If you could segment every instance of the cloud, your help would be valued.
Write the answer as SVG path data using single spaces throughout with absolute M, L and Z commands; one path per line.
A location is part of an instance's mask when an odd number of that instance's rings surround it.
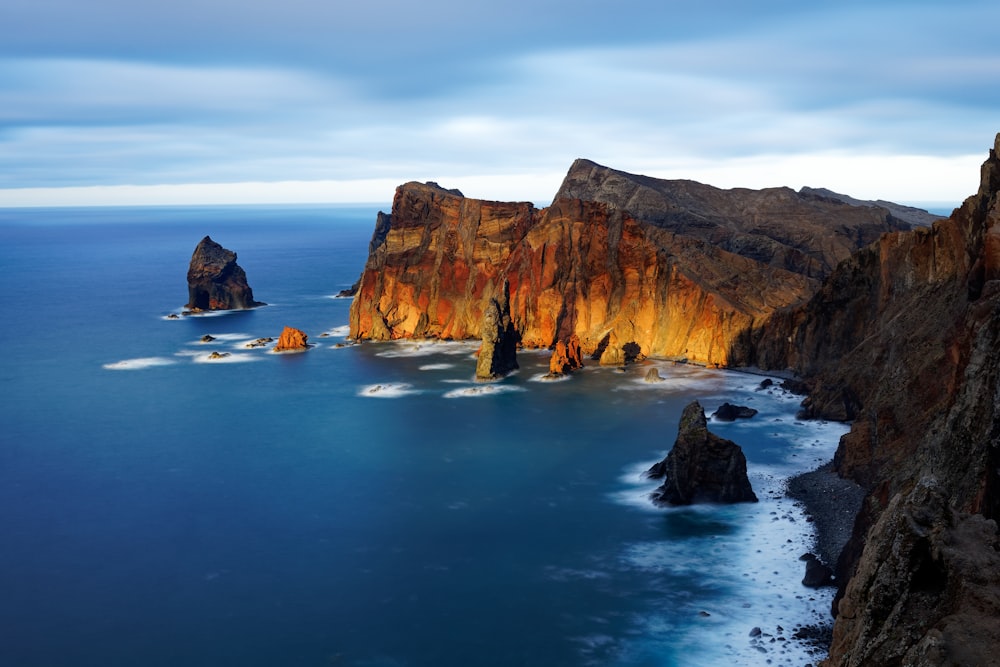
M 823 163 L 845 165 L 840 156 L 891 164 L 897 158 L 941 166 L 984 152 L 997 129 L 995 109 L 1000 107 L 1000 59 L 991 53 L 998 9 L 991 3 L 843 3 L 830 7 L 788 2 L 704 4 L 626 2 L 610 10 L 605 3 L 518 2 L 482 7 L 476 4 L 377 2 L 348 5 L 302 0 L 249 6 L 229 0 L 135 3 L 42 0 L 16 4 L 0 27 L 0 188 L 264 182 L 402 182 L 409 180 L 480 179 L 476 182 L 538 183 L 564 172 L 574 157 L 586 157 L 628 171 L 728 175 L 747 184 L 760 180 L 756 168 L 783 175 L 783 164 L 817 170 L 809 184 L 833 187 Z M 951 184 L 949 200 L 969 194 L 964 182 Z M 538 200 L 538 185 L 520 198 Z

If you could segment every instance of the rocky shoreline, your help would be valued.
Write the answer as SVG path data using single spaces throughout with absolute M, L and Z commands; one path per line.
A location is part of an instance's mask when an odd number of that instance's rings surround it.
M 790 478 L 787 483 L 786 494 L 801 503 L 808 520 L 814 524 L 816 529 L 815 553 L 821 561 L 832 569 L 836 564 L 840 554 L 852 534 L 855 517 L 860 509 L 865 493 L 861 487 L 852 481 L 839 477 L 833 469 L 831 461 L 816 469 Z

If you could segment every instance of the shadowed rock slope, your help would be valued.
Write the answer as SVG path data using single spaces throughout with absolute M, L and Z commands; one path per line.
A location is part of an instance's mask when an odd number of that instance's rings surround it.
M 415 337 L 454 339 L 480 338 L 484 311 L 504 280 L 509 281 L 511 318 L 523 346 L 547 348 L 576 334 L 584 353 L 611 361 L 622 358 L 625 345 L 646 355 L 723 365 L 755 356 L 746 346 L 775 311 L 805 302 L 837 261 L 881 232 L 905 226 L 883 210 L 855 207 L 829 199 L 802 197 L 791 191 L 726 191 L 690 182 L 670 182 L 617 172 L 578 159 L 551 206 L 540 210 L 527 203 L 505 203 L 470 199 L 431 183 L 407 183 L 397 189 L 391 214 L 380 213 L 351 312 L 351 337 L 381 340 Z M 655 215 L 658 206 L 672 212 L 671 216 Z
M 833 646 L 826 666 L 999 664 L 995 649 L 1000 645 L 1000 555 L 996 521 L 1000 507 L 1000 194 L 1000 135 L 982 168 L 980 189 L 947 219 L 926 228 L 885 235 L 838 266 L 807 305 L 777 314 L 756 343 L 757 362 L 768 367 L 793 367 L 813 383 L 805 407 L 813 416 L 855 420 L 851 432 L 842 438 L 834 463 L 839 473 L 860 483 L 870 492 L 856 521 L 853 535 L 838 564 L 838 581 L 847 582 L 837 596 Z

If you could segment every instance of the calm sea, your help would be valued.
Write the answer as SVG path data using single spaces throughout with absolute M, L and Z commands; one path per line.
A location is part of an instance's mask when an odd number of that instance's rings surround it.
M 648 365 L 622 372 L 591 365 L 565 382 L 541 382 L 548 356 L 524 352 L 520 372 L 492 386 L 473 383 L 475 345 L 391 343 L 336 347 L 346 334 L 349 300 L 332 298 L 361 273 L 377 208 L 219 207 L 0 210 L 0 271 L 4 317 L 0 384 L 0 664 L 16 666 L 374 666 L 801 665 L 816 659 L 790 636 L 796 625 L 826 620 L 831 593 L 802 588 L 799 555 L 810 548 L 810 526 L 780 490 L 785 477 L 829 459 L 843 426 L 795 421 L 797 398 L 756 389 L 761 377 L 654 362 L 665 382 L 642 383 Z M 640 473 L 670 449 L 683 405 L 696 398 L 710 411 L 726 400 L 760 409 L 754 420 L 710 426 L 743 446 L 760 504 L 664 510 L 650 507 Z M 254 311 L 170 320 L 186 300 L 186 270 L 192 251 L 205 234 L 238 253 L 256 298 L 271 304 Z M 303 329 L 317 345 L 305 354 L 283 355 L 244 347 L 247 340 L 277 335 L 285 324 Z M 230 355 L 210 362 L 212 351 Z

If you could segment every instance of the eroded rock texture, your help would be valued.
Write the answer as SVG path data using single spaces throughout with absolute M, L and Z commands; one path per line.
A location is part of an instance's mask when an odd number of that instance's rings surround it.
M 484 310 L 483 321 L 481 326 L 482 336 L 482 343 L 479 351 L 476 374 L 477 380 L 490 380 L 499 378 L 518 368 L 516 353 L 518 337 L 511 320 L 509 302 L 509 285 L 505 280 L 499 294 L 489 299 L 489 303 Z
M 351 312 L 351 337 L 382 340 L 415 337 L 479 339 L 486 292 L 498 289 L 503 276 L 510 282 L 511 318 L 524 346 L 547 348 L 576 334 L 586 355 L 601 349 L 602 363 L 619 363 L 629 355 L 626 345 L 635 345 L 640 355 L 682 359 L 708 364 L 728 365 L 754 356 L 748 348 L 773 312 L 805 301 L 819 285 L 818 279 L 851 245 L 863 242 L 877 230 L 893 228 L 889 216 L 835 202 L 817 200 L 802 204 L 798 195 L 781 192 L 764 198 L 794 202 L 804 210 L 797 215 L 783 214 L 780 203 L 727 222 L 725 211 L 736 211 L 740 195 L 706 187 L 705 201 L 714 199 L 721 211 L 697 226 L 689 221 L 705 214 L 702 207 L 671 220 L 644 221 L 619 204 L 558 197 L 547 209 L 537 210 L 531 204 L 490 202 L 465 198 L 432 184 L 408 183 L 397 189 L 391 215 L 380 214 Z M 822 224 L 800 230 L 809 210 L 832 210 Z M 782 228 L 787 242 L 766 252 L 751 251 L 752 244 L 772 246 L 769 235 Z M 836 218 L 838 233 L 818 233 Z M 681 210 L 688 202 L 679 195 L 672 208 Z M 636 181 L 659 182 L 625 174 Z
M 948 218 L 925 228 L 885 235 L 838 266 L 808 304 L 776 314 L 750 348 L 761 366 L 794 368 L 807 377 L 812 390 L 804 406 L 812 416 L 854 420 L 851 432 L 842 438 L 834 463 L 838 471 L 870 491 L 856 520 L 854 532 L 837 565 L 838 594 L 833 644 L 827 666 L 997 664 L 995 649 L 1000 643 L 1000 570 L 997 566 L 997 518 L 1000 507 L 1000 282 L 996 239 L 1000 234 L 1000 134 L 982 169 L 979 190 Z
M 556 342 L 549 364 L 549 375 L 553 377 L 563 375 L 583 367 L 583 355 L 578 336 L 572 334 L 567 342 L 560 340 Z
M 698 502 L 733 503 L 740 502 L 758 502 L 747 477 L 746 460 L 741 448 L 735 443 L 711 433 L 707 427 L 707 422 L 702 406 L 695 400 L 685 408 L 681 417 L 676 441 L 665 459 L 651 468 L 647 473 L 650 478 L 664 479 L 663 484 L 653 493 L 652 498 L 655 503 L 665 505 L 686 505 Z
M 236 263 L 237 253 L 224 248 L 206 235 L 199 243 L 194 250 L 187 275 L 189 298 L 185 308 L 194 311 L 202 311 L 252 308 L 266 304 L 254 300 L 252 290 L 248 285 L 245 271 Z
M 285 326 L 274 348 L 274 352 L 293 351 L 306 351 L 309 347 L 307 342 L 308 336 L 302 331 L 293 327 Z

